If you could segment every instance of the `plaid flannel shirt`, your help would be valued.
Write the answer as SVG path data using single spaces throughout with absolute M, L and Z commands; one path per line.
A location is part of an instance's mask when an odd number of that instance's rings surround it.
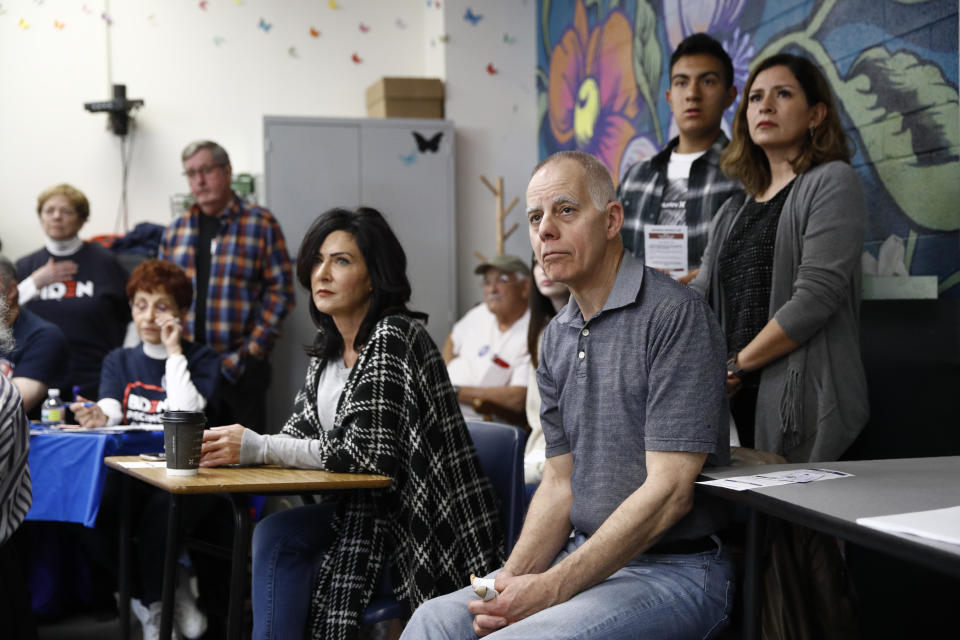
M 711 220 L 722 204 L 732 195 L 743 190 L 738 181 L 727 178 L 719 169 L 720 156 L 729 141 L 722 131 L 715 142 L 703 155 L 693 162 L 688 182 L 685 219 L 688 230 L 689 270 L 698 269 L 706 245 Z M 645 224 L 659 224 L 662 198 L 667 179 L 667 168 L 670 155 L 679 143 L 679 138 L 674 138 L 659 154 L 632 166 L 622 178 L 616 194 L 624 209 L 625 218 L 621 233 L 625 247 L 640 259 L 644 259 L 644 236 L 643 229 Z
M 219 216 L 220 227 L 215 237 L 216 246 L 212 253 L 207 295 L 205 330 L 207 343 L 222 355 L 221 371 L 228 380 L 235 382 L 243 373 L 250 344 L 256 342 L 264 354 L 269 354 L 284 318 L 294 305 L 293 279 L 290 259 L 282 232 L 276 220 L 268 210 L 246 203 L 234 194 L 232 201 Z M 184 269 L 196 288 L 196 248 L 199 230 L 200 207 L 196 205 L 166 228 L 159 252 L 159 258 L 171 261 Z M 192 306 L 187 319 L 187 339 L 193 339 L 195 325 L 194 309 Z

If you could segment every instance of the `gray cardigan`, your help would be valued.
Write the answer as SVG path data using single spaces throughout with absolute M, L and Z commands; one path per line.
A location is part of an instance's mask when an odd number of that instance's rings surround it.
M 850 446 L 864 426 L 869 414 L 866 381 L 859 348 L 860 261 L 866 224 L 865 203 L 858 177 L 846 162 L 834 161 L 818 166 L 798 176 L 784 204 L 776 233 L 769 314 L 800 348 L 763 367 L 756 412 L 755 448 L 780 454 L 792 462 L 835 460 Z M 714 218 L 700 273 L 689 285 L 707 297 L 724 327 L 726 306 L 719 283 L 717 262 L 720 250 L 743 207 L 744 199 L 735 197 L 725 203 Z

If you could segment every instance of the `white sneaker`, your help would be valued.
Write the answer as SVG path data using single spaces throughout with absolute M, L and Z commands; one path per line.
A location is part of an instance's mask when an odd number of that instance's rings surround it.
M 131 597 L 131 610 L 140 622 L 142 626 L 142 634 L 143 640 L 159 640 L 160 634 L 162 603 L 158 601 L 146 606 L 138 599 Z M 173 629 L 172 636 L 172 640 L 179 640 L 179 635 L 176 629 Z
M 185 638 L 195 640 L 204 634 L 208 626 L 208 621 L 204 612 L 197 607 L 196 600 L 198 593 L 196 579 L 182 565 L 178 571 L 178 580 L 175 592 L 174 620 L 176 627 Z

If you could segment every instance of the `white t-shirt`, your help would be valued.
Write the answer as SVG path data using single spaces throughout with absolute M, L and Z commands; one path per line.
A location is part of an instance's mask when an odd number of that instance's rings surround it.
M 530 359 L 526 341 L 529 322 L 529 310 L 505 331 L 500 331 L 496 318 L 483 303 L 468 311 L 454 326 L 451 335 L 455 357 L 447 366 L 449 376 L 453 385 L 486 387 L 501 386 L 527 386 L 530 367 Z M 477 420 L 482 418 L 471 406 L 460 403 L 466 420 Z
M 351 368 L 346 367 L 341 356 L 329 360 L 319 376 L 317 396 L 317 409 L 321 425 L 324 430 L 331 430 L 334 425 L 339 400 L 346 382 L 351 372 Z
M 686 205 L 688 181 L 693 162 L 704 154 L 706 150 L 692 153 L 682 154 L 675 151 L 671 153 L 667 168 L 667 180 L 661 200 L 661 208 L 657 224 L 668 225 L 686 225 Z

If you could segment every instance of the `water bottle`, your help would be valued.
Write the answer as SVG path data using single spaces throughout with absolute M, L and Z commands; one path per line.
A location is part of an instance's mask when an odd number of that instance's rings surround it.
M 41 422 L 45 425 L 49 426 L 62 424 L 64 421 L 64 407 L 60 399 L 60 390 L 52 388 L 48 390 L 48 397 L 41 406 Z

